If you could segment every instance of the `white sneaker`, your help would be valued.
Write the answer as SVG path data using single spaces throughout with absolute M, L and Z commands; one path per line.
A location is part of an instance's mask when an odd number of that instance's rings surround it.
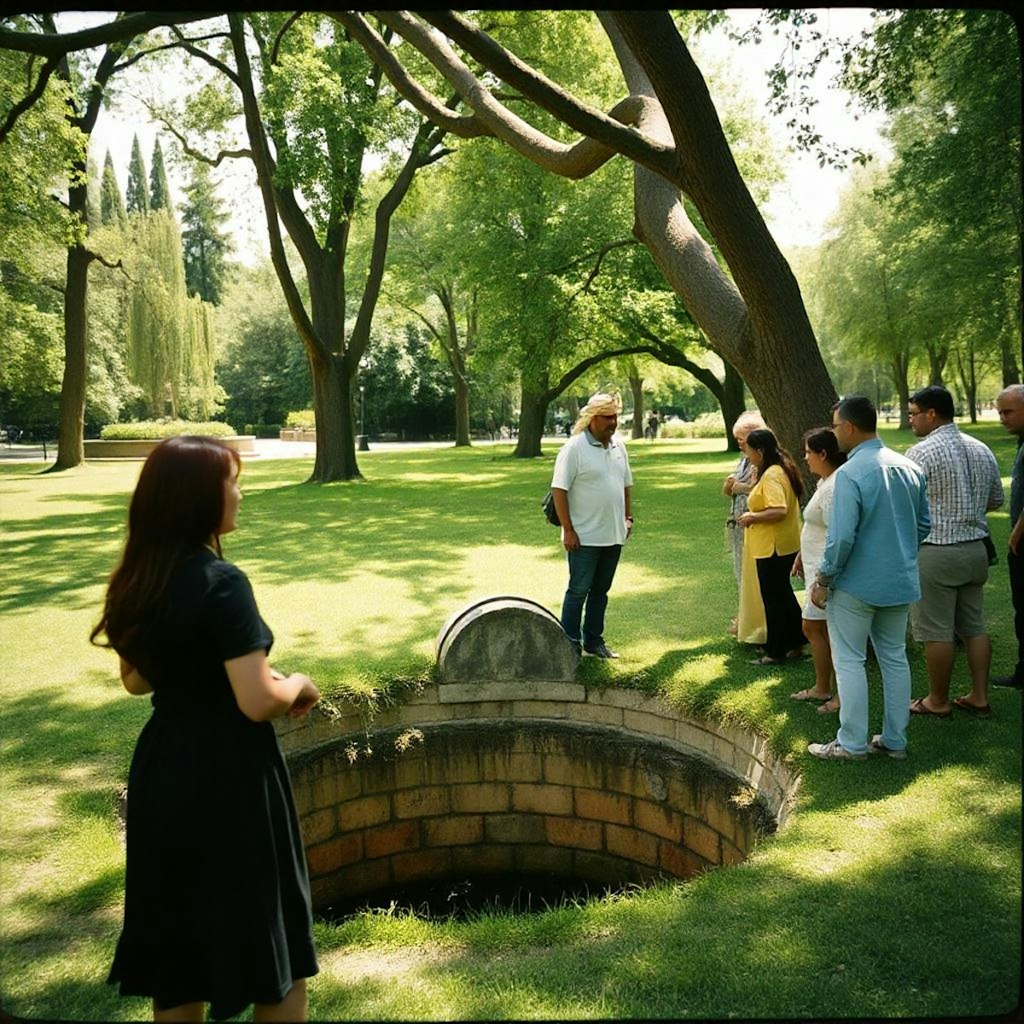
M 807 750 L 813 756 L 823 759 L 829 759 L 859 761 L 867 760 L 867 754 L 854 754 L 842 747 L 836 739 L 830 742 L 825 744 L 817 743 L 809 744 Z
M 907 753 L 905 748 L 901 749 L 895 749 L 889 748 L 883 744 L 881 734 L 872 737 L 868 745 L 868 754 L 881 753 L 886 753 L 890 758 L 903 760 L 907 758 Z

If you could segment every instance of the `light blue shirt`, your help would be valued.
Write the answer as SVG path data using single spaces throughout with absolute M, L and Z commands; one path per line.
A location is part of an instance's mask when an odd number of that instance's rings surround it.
M 872 606 L 887 607 L 908 604 L 921 598 L 917 559 L 919 546 L 931 529 L 925 476 L 913 462 L 885 447 L 878 438 L 861 442 L 850 452 L 847 462 L 836 471 L 832 506 L 828 524 L 826 543 L 818 573 L 818 581 L 828 587 L 840 589 Z

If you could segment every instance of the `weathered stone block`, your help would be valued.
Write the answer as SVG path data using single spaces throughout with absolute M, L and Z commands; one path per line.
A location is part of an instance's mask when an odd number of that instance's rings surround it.
M 427 846 L 447 846 L 466 845 L 483 842 L 483 817 L 478 815 L 458 815 L 446 818 L 429 819 L 423 822 L 424 839 Z
M 364 840 L 365 854 L 368 859 L 386 856 L 398 852 L 417 848 L 420 844 L 419 821 L 409 821 L 370 829 L 362 833 Z
M 683 842 L 686 847 L 709 863 L 716 864 L 721 862 L 720 848 L 721 838 L 718 832 L 711 828 L 698 818 L 687 815 L 684 820 Z
M 606 850 L 611 854 L 633 861 L 651 865 L 658 865 L 658 838 L 640 830 L 612 824 L 607 824 L 605 828 Z
M 543 777 L 545 781 L 556 784 L 586 787 L 598 789 L 603 786 L 603 766 L 599 760 L 580 757 L 570 757 L 564 754 L 546 754 L 543 758 Z
M 558 814 L 567 815 L 572 813 L 573 805 L 573 791 L 571 787 L 547 784 L 515 783 L 512 787 L 512 808 L 516 811 L 537 812 L 545 814 Z
M 307 866 L 311 876 L 318 876 L 333 872 L 343 866 L 359 860 L 363 857 L 363 840 L 361 834 L 344 835 L 330 841 L 307 848 Z
M 448 788 L 444 786 L 433 786 L 399 791 L 393 795 L 393 810 L 396 818 L 407 818 L 433 816 L 447 813 L 450 809 L 450 797 Z
M 372 796 L 363 797 L 348 801 L 340 805 L 337 810 L 337 821 L 341 829 L 345 831 L 352 831 L 384 823 L 390 819 L 391 812 L 390 805 L 390 797 L 384 793 Z
M 543 816 L 524 813 L 522 814 L 494 814 L 485 816 L 485 835 L 488 842 L 517 844 L 522 843 L 543 843 L 546 838 Z
M 518 684 L 534 680 L 568 682 L 575 679 L 577 662 L 575 654 L 557 619 L 549 610 L 530 599 L 512 596 L 498 596 L 475 602 L 453 614 L 441 629 L 435 642 L 442 693 L 440 699 L 445 702 L 444 684 L 482 682 L 491 684 L 509 681 Z M 502 697 L 485 699 L 513 699 Z
M 453 785 L 450 789 L 451 805 L 453 810 L 460 813 L 471 812 L 499 812 L 508 810 L 510 806 L 510 787 L 508 783 L 481 783 Z
M 578 817 L 620 824 L 631 824 L 631 797 L 588 789 L 575 789 L 575 812 Z
M 395 854 L 391 859 L 392 873 L 396 884 L 412 880 L 446 875 L 450 871 L 452 859 L 450 850 L 443 848 Z
M 554 845 L 587 850 L 599 850 L 603 848 L 603 825 L 595 821 L 584 821 L 569 817 L 553 817 L 545 817 L 545 831 L 548 842 Z
M 638 800 L 633 803 L 634 821 L 637 826 L 645 831 L 677 843 L 682 842 L 684 818 L 683 814 L 663 804 L 657 804 L 642 800 Z

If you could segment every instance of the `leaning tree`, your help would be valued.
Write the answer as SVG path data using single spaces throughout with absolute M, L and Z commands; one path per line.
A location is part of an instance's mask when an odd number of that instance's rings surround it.
M 365 47 L 399 91 L 418 110 L 454 135 L 490 134 L 549 171 L 575 179 L 588 175 L 617 153 L 634 162 L 634 230 L 714 351 L 736 368 L 783 443 L 795 449 L 804 430 L 825 421 L 837 396 L 817 345 L 794 274 L 776 244 L 737 167 L 704 80 L 668 11 L 613 11 L 596 13 L 617 56 L 628 93 L 607 115 L 575 97 L 515 55 L 468 18 L 453 11 L 375 11 L 376 17 L 435 67 L 473 113 L 456 116 L 410 72 L 401 47 L 390 47 L 360 13 L 331 12 Z M 584 137 L 567 144 L 537 129 L 498 97 L 510 90 Z M 688 196 L 713 238 L 728 269 L 723 268 L 687 214 L 681 196 Z M 470 59 L 484 70 L 478 74 L 467 63 Z

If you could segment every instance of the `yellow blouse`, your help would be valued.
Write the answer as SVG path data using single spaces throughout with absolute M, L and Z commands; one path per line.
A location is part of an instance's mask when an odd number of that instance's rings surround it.
M 789 478 L 781 466 L 773 464 L 763 473 L 748 497 L 748 507 L 751 512 L 759 512 L 769 508 L 785 507 L 787 513 L 783 519 L 768 523 L 757 522 L 746 529 L 744 539 L 745 546 L 749 545 L 754 558 L 764 558 L 776 553 L 783 555 L 799 551 L 801 526 L 798 501 Z

